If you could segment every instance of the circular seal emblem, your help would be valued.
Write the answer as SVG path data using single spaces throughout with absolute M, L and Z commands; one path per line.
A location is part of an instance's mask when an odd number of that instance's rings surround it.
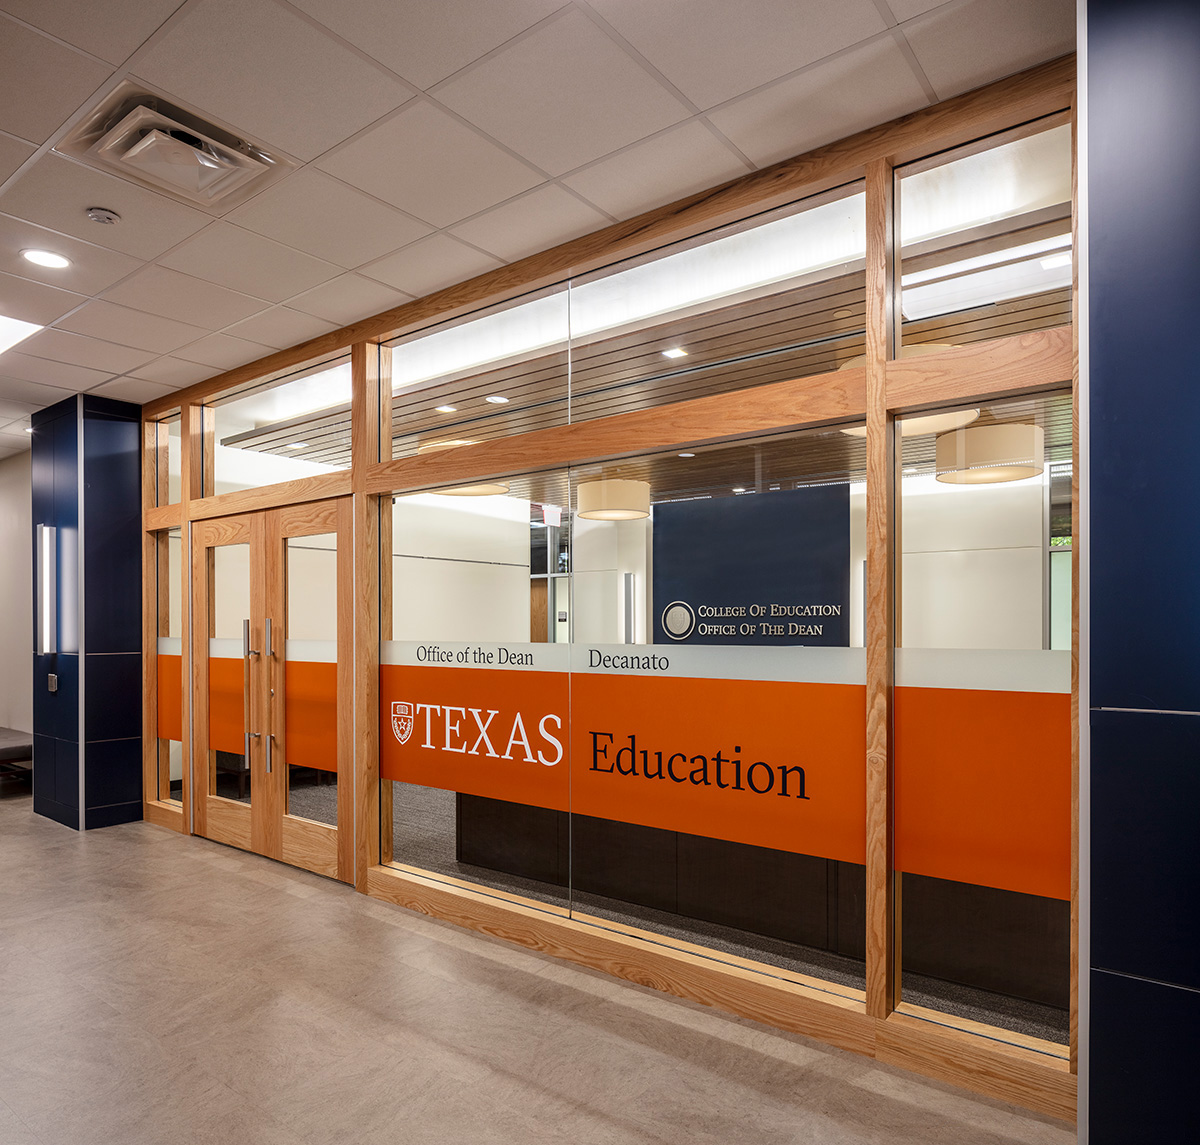
M 668 636 L 676 640 L 686 639 L 694 629 L 696 620 L 694 611 L 690 605 L 683 601 L 676 601 L 667 605 L 662 614 L 661 620 L 663 629 Z

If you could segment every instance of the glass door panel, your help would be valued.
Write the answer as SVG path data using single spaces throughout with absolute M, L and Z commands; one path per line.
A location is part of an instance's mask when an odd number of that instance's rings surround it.
M 194 526 L 194 614 L 198 619 L 194 660 L 197 759 L 206 761 L 197 801 L 196 833 L 336 878 L 352 879 L 352 856 L 349 844 L 340 852 L 338 822 L 350 823 L 349 793 L 338 785 L 338 769 L 349 766 L 349 706 L 339 703 L 339 688 L 350 689 L 339 677 L 339 659 L 348 673 L 348 630 L 339 632 L 338 590 L 350 584 L 338 565 L 350 552 L 338 535 L 350 525 L 348 501 L 318 503 L 199 523 Z
M 352 880 L 351 726 L 350 705 L 342 700 L 350 692 L 349 673 L 349 609 L 339 609 L 339 590 L 349 589 L 350 502 L 345 500 L 293 507 L 272 513 L 272 550 L 278 557 L 275 581 L 281 624 L 271 687 L 275 755 L 284 860 L 331 877 Z M 338 821 L 347 825 L 339 844 Z

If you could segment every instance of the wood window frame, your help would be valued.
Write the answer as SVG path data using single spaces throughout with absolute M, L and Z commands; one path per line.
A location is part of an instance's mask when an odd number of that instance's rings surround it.
M 1049 116 L 1074 114 L 1075 59 L 1068 56 L 581 238 L 222 374 L 144 406 L 143 569 L 147 586 L 156 585 L 157 531 L 236 513 L 347 495 L 353 520 L 355 820 L 354 883 L 361 892 L 537 949 L 1068 1120 L 1075 1120 L 1078 1016 L 1077 929 L 1077 857 L 1073 854 L 1070 1042 L 1066 1054 L 1048 1044 L 899 1003 L 893 866 L 893 694 L 896 459 L 894 417 L 934 407 L 1066 389 L 1078 400 L 1076 323 L 896 361 L 894 321 L 894 168 Z M 540 469 L 855 420 L 867 423 L 868 516 L 867 703 L 867 903 L 866 990 L 858 992 L 729 958 L 706 957 L 702 947 L 646 940 L 638 930 L 555 915 L 517 897 L 389 864 L 390 840 L 381 839 L 377 711 L 380 620 L 391 607 L 380 583 L 380 546 L 388 540 L 380 502 L 391 495 L 529 470 L 526 458 L 536 455 Z M 865 180 L 867 207 L 867 325 L 865 366 L 489 441 L 446 453 L 391 459 L 382 450 L 391 439 L 387 341 L 856 180 Z M 216 496 L 203 497 L 213 420 L 205 401 L 252 381 L 281 377 L 306 361 L 349 349 L 353 370 L 350 471 Z M 181 407 L 182 491 L 179 505 L 158 505 L 158 419 Z M 156 720 L 157 590 L 147 587 L 143 629 L 147 745 Z M 187 783 L 183 808 L 160 800 L 146 750 L 145 817 L 186 833 L 193 828 Z M 1078 579 L 1073 586 L 1072 788 L 1078 788 Z M 183 704 L 186 742 L 192 707 L 186 677 Z M 191 600 L 187 560 L 183 561 L 183 600 Z M 1072 497 L 1077 529 L 1077 465 Z M 184 610 L 185 649 L 191 635 Z M 1077 794 L 1072 832 L 1077 839 Z

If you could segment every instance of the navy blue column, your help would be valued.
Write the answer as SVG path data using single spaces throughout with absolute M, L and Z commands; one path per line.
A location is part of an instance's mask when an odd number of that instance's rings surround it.
M 1193 0 L 1089 0 L 1087 7 L 1088 291 L 1090 376 L 1091 702 L 1091 983 L 1088 1121 L 1092 1145 L 1200 1141 L 1200 1108 L 1194 1095 L 1200 1048 L 1200 741 L 1200 167 L 1200 6 Z
M 53 525 L 57 531 L 57 652 L 33 657 L 34 733 L 34 810 L 73 828 L 102 826 L 141 818 L 141 623 L 139 406 L 80 395 L 33 414 L 32 473 L 33 525 Z M 49 690 L 50 675 L 57 676 L 57 691 Z

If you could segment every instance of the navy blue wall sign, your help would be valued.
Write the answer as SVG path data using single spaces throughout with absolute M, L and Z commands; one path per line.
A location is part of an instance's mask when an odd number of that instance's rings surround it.
M 849 646 L 850 514 L 849 485 L 841 484 L 718 498 L 665 503 L 654 506 L 653 555 L 654 640 L 656 644 L 696 644 Z

